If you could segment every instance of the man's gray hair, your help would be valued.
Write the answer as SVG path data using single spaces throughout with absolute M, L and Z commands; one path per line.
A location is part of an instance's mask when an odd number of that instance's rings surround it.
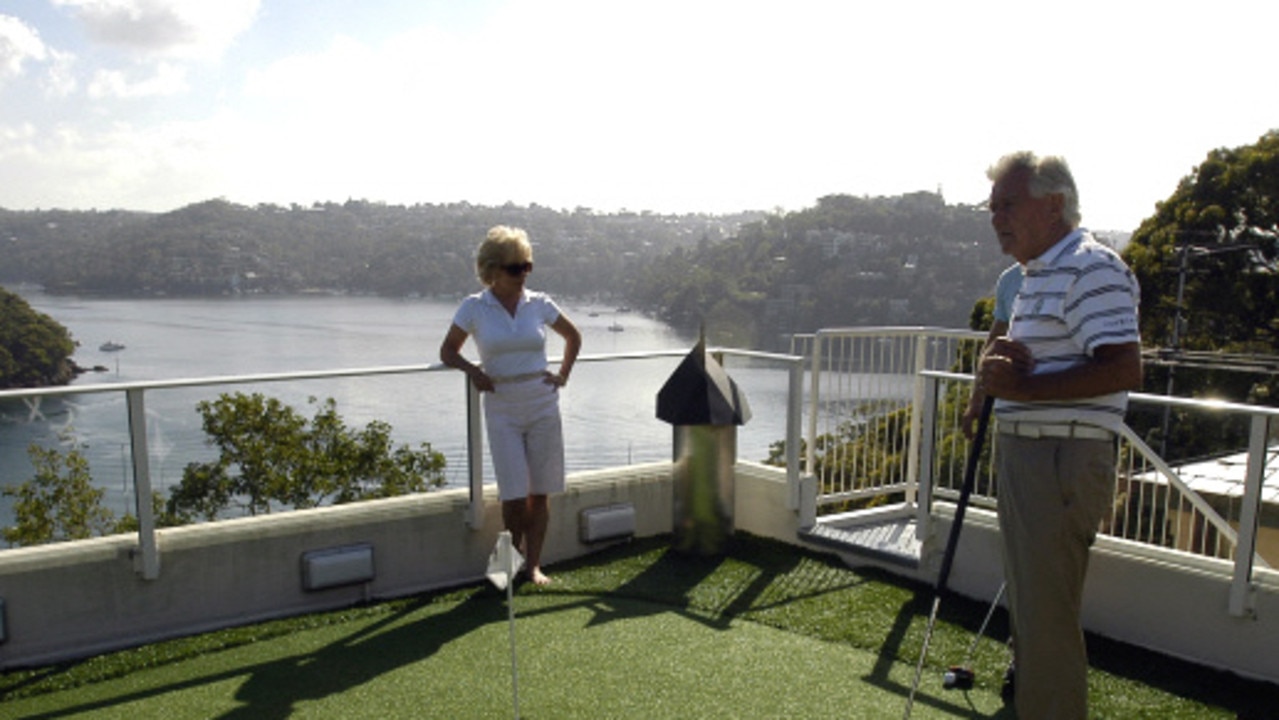
M 1040 198 L 1054 194 L 1061 194 L 1064 200 L 1063 209 L 1063 220 L 1072 228 L 1079 227 L 1081 220 L 1078 192 L 1070 169 L 1065 159 L 1059 156 L 1048 156 L 1040 157 L 1029 151 L 1022 151 L 1005 155 L 987 170 L 987 176 L 993 183 L 1011 173 L 1024 170 L 1029 173 L 1028 190 L 1033 197 Z

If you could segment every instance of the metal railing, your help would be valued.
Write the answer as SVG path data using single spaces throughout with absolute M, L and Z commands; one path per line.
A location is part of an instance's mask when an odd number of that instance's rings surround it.
M 484 517 L 485 460 L 479 394 L 463 375 L 438 364 L 413 365 L 330 370 L 55 387 L 0 391 L 0 406 L 21 401 L 29 411 L 29 421 L 40 416 L 39 408 L 45 399 L 108 395 L 124 395 L 127 423 L 128 471 L 133 481 L 128 506 L 136 509 L 138 532 L 137 568 L 144 579 L 156 579 L 160 571 L 160 554 L 156 540 L 156 521 L 151 502 L 155 485 L 151 463 L 154 449 L 148 431 L 147 397 L 155 392 L 199 388 L 235 388 L 304 381 L 331 381 L 344 378 L 370 378 L 451 373 L 465 389 L 464 422 L 457 423 L 465 428 L 462 452 L 470 501 L 466 515 L 469 526 L 479 529 Z M 786 452 L 782 460 L 787 469 L 789 510 L 799 506 L 801 427 L 800 418 L 803 390 L 803 357 L 716 347 L 710 351 L 720 362 L 782 369 L 785 374 L 785 411 L 784 438 Z M 679 359 L 687 353 L 683 350 L 585 355 L 578 358 L 579 365 Z M 669 435 L 664 435 L 665 453 L 669 453 Z M 614 398 L 614 402 L 625 402 L 630 398 Z M 436 403 L 447 404 L 437 397 Z
M 720 348 L 711 351 L 734 370 L 756 364 L 785 369 L 785 412 L 783 461 L 788 471 L 787 507 L 807 519 L 896 502 L 915 507 L 924 523 L 934 500 L 956 497 L 969 447 L 959 428 L 969 390 L 971 363 L 985 336 L 972 331 L 929 328 L 858 328 L 826 330 L 796 337 L 788 356 Z M 1169 406 L 1183 413 L 1208 413 L 1239 426 L 1240 478 L 1232 490 L 1209 493 L 1156 453 L 1131 427 L 1122 432 L 1114 504 L 1100 531 L 1120 541 L 1171 550 L 1200 561 L 1236 564 L 1232 609 L 1242 609 L 1253 569 L 1267 567 L 1266 553 L 1279 553 L 1279 530 L 1261 546 L 1259 534 L 1268 441 L 1279 409 L 1133 394 L 1130 407 L 1149 406 L 1156 415 Z M 439 365 L 415 365 L 3 391 L 0 400 L 33 402 L 42 397 L 124 394 L 133 483 L 132 499 L 139 525 L 139 572 L 153 578 L 160 570 L 152 509 L 151 449 L 146 426 L 148 393 L 179 388 L 250 385 L 291 381 L 432 374 L 446 369 Z M 478 395 L 459 373 L 454 381 L 465 386 L 465 481 L 470 490 L 469 524 L 477 528 L 483 516 L 484 463 Z M 992 443 L 987 444 L 973 498 L 976 507 L 995 507 Z M 582 356 L 586 364 L 677 359 L 684 351 L 653 352 Z M 801 501 L 801 475 L 817 488 Z
M 924 402 L 923 372 L 967 368 L 985 336 L 974 331 L 908 327 L 829 329 L 810 336 L 797 336 L 793 351 L 809 358 L 810 370 L 804 464 L 807 473 L 819 479 L 817 501 L 820 512 L 837 512 L 898 495 L 911 504 L 920 485 L 921 414 L 910 411 Z
M 160 571 L 160 556 L 156 539 L 156 520 L 152 506 L 153 484 L 150 441 L 147 429 L 147 393 L 173 389 L 255 385 L 306 380 L 330 380 L 339 378 L 413 374 L 447 369 L 439 365 L 412 365 L 406 366 L 233 376 L 38 388 L 0 392 L 0 401 L 21 400 L 35 411 L 44 399 L 122 393 L 126 400 L 127 431 L 132 482 L 132 497 L 131 507 L 135 509 L 138 527 L 137 570 L 143 579 L 157 579 Z
M 813 514 L 819 518 L 896 501 L 916 508 L 921 525 L 928 523 L 933 499 L 956 500 L 970 447 L 959 427 L 972 384 L 971 365 L 983 334 L 922 328 L 861 328 L 825 331 L 797 338 L 794 350 L 809 355 L 811 372 L 804 470 L 818 485 Z M 1099 529 L 1101 534 L 1136 545 L 1162 548 L 1180 553 L 1187 564 L 1233 563 L 1230 611 L 1238 616 L 1246 613 L 1247 594 L 1255 568 L 1269 568 L 1265 554 L 1279 562 L 1279 528 L 1260 528 L 1269 436 L 1278 425 L 1279 409 L 1132 393 L 1129 418 L 1144 413 L 1158 417 L 1170 406 L 1183 413 L 1212 413 L 1215 425 L 1237 427 L 1237 480 L 1225 487 L 1188 477 L 1189 462 L 1168 463 L 1129 425 L 1120 432 L 1115 493 L 1110 511 Z M 985 444 L 972 500 L 973 506 L 995 508 L 994 443 Z M 1262 529 L 1268 542 L 1258 548 Z

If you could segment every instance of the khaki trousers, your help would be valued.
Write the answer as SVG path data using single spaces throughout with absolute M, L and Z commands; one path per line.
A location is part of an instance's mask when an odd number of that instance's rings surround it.
M 1104 440 L 1027 438 L 1002 433 L 997 437 L 998 479 L 998 509 L 1016 666 L 1015 709 L 1022 720 L 1083 719 L 1087 717 L 1087 657 L 1080 617 L 1089 550 L 1113 494 L 1115 471 L 1115 442 Z

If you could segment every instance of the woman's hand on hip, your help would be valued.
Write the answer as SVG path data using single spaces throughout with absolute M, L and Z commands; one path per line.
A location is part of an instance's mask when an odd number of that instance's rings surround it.
M 477 367 L 473 366 L 474 370 L 467 373 L 476 390 L 480 392 L 493 392 L 495 389 L 495 385 L 491 378 L 482 370 Z

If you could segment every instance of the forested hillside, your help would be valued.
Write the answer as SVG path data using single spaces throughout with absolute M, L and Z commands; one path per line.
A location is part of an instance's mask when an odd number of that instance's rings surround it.
M 216 199 L 163 214 L 0 210 L 0 281 L 41 283 L 49 292 L 118 295 L 205 295 L 323 291 L 395 295 L 453 296 L 477 289 L 471 263 L 474 249 L 488 227 L 501 223 L 526 227 L 535 243 L 535 286 L 563 296 L 595 297 L 643 309 L 684 328 L 705 324 L 718 341 L 772 347 L 780 335 L 834 325 L 867 324 L 965 325 L 975 299 L 986 294 L 1005 261 L 992 238 L 986 212 L 976 207 L 946 205 L 938 194 L 920 193 L 890 198 L 823 197 L 812 208 L 790 213 L 744 213 L 726 216 L 558 211 L 543 207 L 451 205 L 390 206 L 360 201 L 285 207 L 266 205 L 247 207 Z
M 674 324 L 689 324 L 705 320 L 711 331 L 732 331 L 726 342 L 768 348 L 788 333 L 812 331 L 824 327 L 863 325 L 922 325 L 966 328 L 975 300 L 991 293 L 996 275 L 1011 261 L 1002 255 L 990 228 L 988 211 L 974 206 L 947 205 L 939 195 L 922 192 L 899 197 L 863 198 L 841 195 L 822 197 L 813 208 L 750 223 L 725 242 L 678 250 L 647 266 L 631 292 Z
M 798 212 L 669 215 L 468 204 L 396 206 L 360 201 L 299 206 L 243 206 L 216 199 L 159 215 L 124 211 L 0 211 L 0 283 L 33 282 L 54 293 L 145 296 L 325 292 L 454 297 L 478 288 L 472 265 L 475 246 L 492 224 L 526 227 L 535 243 L 534 287 L 559 295 L 630 305 L 690 331 L 704 325 L 714 343 L 782 350 L 789 334 L 836 326 L 897 325 L 968 326 L 976 301 L 990 294 L 995 276 L 1010 260 L 999 253 L 984 207 L 946 204 L 940 194 L 921 192 L 892 197 L 825 196 Z M 1136 231 L 1123 253 L 1142 284 L 1142 328 L 1151 381 L 1180 366 L 1179 387 L 1205 387 L 1227 398 L 1274 402 L 1273 357 L 1279 344 L 1279 230 L 1275 200 L 1279 189 L 1279 132 L 1271 131 L 1251 145 L 1213 150 Z M 29 356 L 35 374 L 19 382 L 41 382 L 66 375 L 55 358 L 70 339 L 46 334 L 47 322 L 8 309 L 5 368 L 11 382 L 20 369 L 13 343 L 28 337 L 53 353 Z M 21 318 L 31 321 L 31 333 L 18 333 Z
M 37 312 L 19 296 L 0 288 L 0 389 L 66 384 L 77 370 L 69 359 L 76 346 L 66 328 L 45 314 Z
M 668 216 L 628 213 L 601 215 L 582 209 L 566 213 L 539 207 L 448 205 L 389 206 L 361 201 L 285 207 L 266 205 L 249 207 L 213 200 L 165 213 L 34 211 L 0 211 L 0 281 L 41 283 L 49 292 L 122 295 L 214 295 L 234 293 L 293 293 L 318 290 L 391 295 L 449 295 L 476 289 L 472 260 L 474 249 L 490 226 L 501 223 L 525 226 L 535 242 L 539 284 L 567 295 L 612 291 L 635 258 L 652 257 L 701 240 L 718 241 L 761 213 L 719 217 L 704 215 Z

